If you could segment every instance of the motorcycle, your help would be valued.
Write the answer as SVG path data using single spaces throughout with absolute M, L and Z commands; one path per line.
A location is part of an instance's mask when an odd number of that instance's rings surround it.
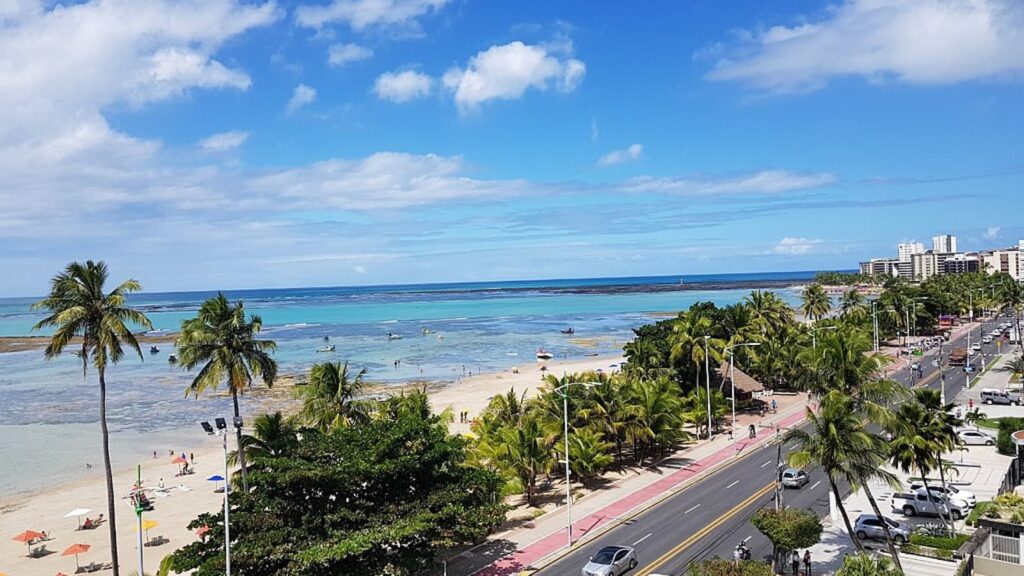
M 736 546 L 736 551 L 734 554 L 734 556 L 741 560 L 751 560 L 752 554 L 750 549 L 743 541 Z

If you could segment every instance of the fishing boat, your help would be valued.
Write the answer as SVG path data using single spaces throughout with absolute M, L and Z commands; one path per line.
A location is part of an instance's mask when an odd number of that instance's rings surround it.
M 567 328 L 559 330 L 562 334 L 571 335 L 575 332 L 573 327 L 569 327 Z
M 150 354 L 156 354 L 160 352 L 159 348 L 155 345 L 150 347 Z
M 424 335 L 428 335 L 433 333 L 435 332 L 428 327 L 424 327 L 422 330 L 422 334 Z
M 176 363 L 178 359 L 176 355 L 172 353 L 168 357 L 168 362 L 171 363 Z
M 332 344 L 327 346 L 321 347 L 316 349 L 316 352 L 320 353 L 329 352 L 334 352 L 335 350 L 335 346 L 336 345 Z
M 536 358 L 539 360 L 549 360 L 553 358 L 554 354 L 541 348 L 539 348 L 536 353 Z

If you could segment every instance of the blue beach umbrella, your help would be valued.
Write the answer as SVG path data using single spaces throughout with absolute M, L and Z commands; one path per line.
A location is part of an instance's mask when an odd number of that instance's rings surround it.
M 218 475 L 214 475 L 208 478 L 207 477 L 207 481 L 211 481 L 219 483 L 225 480 L 222 476 Z M 222 490 L 221 489 L 218 484 L 215 490 L 215 492 L 219 492 Z

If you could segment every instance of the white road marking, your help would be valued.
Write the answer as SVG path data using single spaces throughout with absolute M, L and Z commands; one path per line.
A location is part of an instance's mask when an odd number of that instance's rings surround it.
M 768 461 L 766 462 L 759 467 L 763 468 L 771 464 L 772 462 L 773 461 Z
M 822 483 L 819 481 L 815 483 L 810 487 L 810 490 L 813 490 Z
M 687 514 L 695 510 L 701 506 L 701 504 L 698 504 L 696 505 L 684 512 L 684 514 Z
M 637 541 L 633 543 L 633 546 L 636 546 L 641 543 L 647 539 L 651 536 L 652 536 L 652 533 L 649 533 Z
M 745 543 L 750 540 L 750 538 L 753 536 L 749 536 L 742 541 Z
M 739 480 L 736 480 L 734 481 L 726 487 L 727 489 L 732 487 L 739 483 Z

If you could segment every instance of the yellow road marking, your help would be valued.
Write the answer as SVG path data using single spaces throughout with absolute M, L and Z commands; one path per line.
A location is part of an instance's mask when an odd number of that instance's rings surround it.
M 661 556 L 652 563 L 638 572 L 636 576 L 647 576 L 667 563 L 670 559 L 689 547 L 715 529 L 729 520 L 758 499 L 775 489 L 777 483 L 773 482 L 760 489 L 720 517 L 686 539 Z

